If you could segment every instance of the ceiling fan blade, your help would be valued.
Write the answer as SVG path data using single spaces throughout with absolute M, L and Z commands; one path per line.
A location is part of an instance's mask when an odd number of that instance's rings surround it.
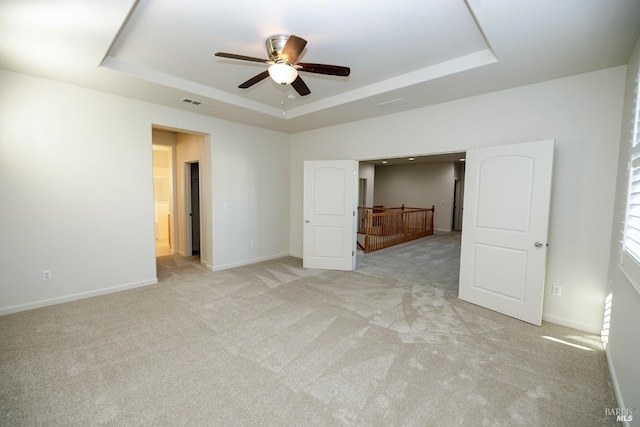
M 270 61 L 269 60 L 253 57 L 222 52 L 216 52 L 214 56 L 235 59 L 254 62 L 265 63 L 269 63 Z
M 289 63 L 292 64 L 296 62 L 300 54 L 304 49 L 308 41 L 294 35 L 290 35 L 281 53 L 281 57 Z
M 246 89 L 263 80 L 269 76 L 268 70 L 266 70 L 261 73 L 251 78 L 245 82 L 238 86 L 239 88 Z
M 313 73 L 329 75 L 340 76 L 344 77 L 349 76 L 350 72 L 350 68 L 348 67 L 324 64 L 304 63 L 299 63 L 295 66 L 300 70 L 298 71 L 303 71 Z
M 310 89 L 308 87 L 299 75 L 291 84 L 295 90 L 299 93 L 300 96 L 305 96 L 311 93 Z

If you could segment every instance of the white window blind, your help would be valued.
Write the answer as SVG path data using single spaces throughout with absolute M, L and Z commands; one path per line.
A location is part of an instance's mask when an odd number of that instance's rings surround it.
M 622 269 L 635 287 L 640 291 L 640 88 L 640 72 L 636 75 L 634 100 L 633 131 L 631 141 L 631 145 L 629 165 L 629 178 L 627 204 L 624 235 L 624 247 L 621 265 Z

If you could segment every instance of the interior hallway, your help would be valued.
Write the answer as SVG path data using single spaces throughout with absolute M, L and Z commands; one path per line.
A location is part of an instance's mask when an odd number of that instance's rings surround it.
M 168 240 L 156 240 L 155 248 L 156 257 L 162 257 L 166 256 L 173 255 L 173 251 L 170 246 Z

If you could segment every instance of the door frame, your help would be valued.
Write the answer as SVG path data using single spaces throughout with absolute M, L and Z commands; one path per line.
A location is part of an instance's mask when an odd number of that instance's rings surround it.
M 200 185 L 202 174 L 199 160 L 195 160 L 184 162 L 184 178 L 185 176 L 183 193 L 184 199 L 184 209 L 185 243 L 184 256 L 193 256 L 192 225 L 193 218 L 192 213 L 191 181 L 192 177 L 192 164 L 198 164 L 198 212 L 199 230 L 200 246 L 198 255 L 201 255 L 202 237 L 202 199 L 201 194 L 202 190 Z
M 199 162 L 200 192 L 200 263 L 213 270 L 213 236 L 212 232 L 213 220 L 213 215 L 211 202 L 213 198 L 212 171 L 213 167 L 211 146 L 212 142 L 212 135 L 205 130 L 200 131 L 194 129 L 178 128 L 155 123 L 151 123 L 149 137 L 151 144 L 170 145 L 173 151 L 172 169 L 173 191 L 171 197 L 173 201 L 172 236 L 172 249 L 175 256 L 187 256 L 186 247 L 187 236 L 183 225 L 185 209 L 182 205 L 185 201 L 185 196 L 179 193 L 184 190 L 185 171 L 180 164 L 188 160 Z M 166 141 L 154 138 L 154 131 L 167 132 L 175 135 Z M 155 232 L 153 238 L 153 263 L 157 266 L 155 247 Z M 154 216 L 150 215 L 151 227 L 154 227 Z M 152 180 L 154 174 L 150 174 Z
M 461 164 L 460 181 L 460 190 L 459 194 L 460 204 L 460 210 L 459 221 L 461 229 L 462 227 L 462 217 L 464 206 L 463 202 L 465 181 L 465 164 L 464 159 L 468 150 L 474 148 L 472 145 L 471 147 L 435 152 L 431 152 L 421 153 L 411 152 L 411 154 L 403 153 L 391 153 L 386 156 L 380 156 L 361 158 L 356 158 L 356 162 L 370 163 L 374 163 L 384 159 L 391 159 L 413 157 L 439 156 L 446 155 L 458 154 L 462 157 L 456 157 L 460 160 L 451 162 Z M 358 168 L 358 190 L 360 187 L 360 168 Z M 375 187 L 375 174 L 372 183 L 367 182 L 367 186 L 372 185 Z M 357 227 L 354 231 L 356 242 L 358 236 Z M 462 231 L 462 229 L 458 230 L 454 230 L 453 220 L 451 224 L 452 231 Z M 364 181 L 369 181 L 366 177 Z

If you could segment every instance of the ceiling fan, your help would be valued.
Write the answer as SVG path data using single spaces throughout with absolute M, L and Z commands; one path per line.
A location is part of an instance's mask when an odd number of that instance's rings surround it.
M 334 65 L 297 62 L 299 56 L 304 49 L 307 41 L 294 35 L 273 35 L 266 40 L 266 48 L 270 60 L 222 52 L 217 52 L 214 56 L 270 64 L 268 69 L 237 86 L 243 89 L 249 88 L 269 76 L 276 82 L 282 85 L 290 84 L 302 97 L 311 93 L 308 87 L 299 75 L 297 71 L 345 77 L 350 75 L 350 68 Z

